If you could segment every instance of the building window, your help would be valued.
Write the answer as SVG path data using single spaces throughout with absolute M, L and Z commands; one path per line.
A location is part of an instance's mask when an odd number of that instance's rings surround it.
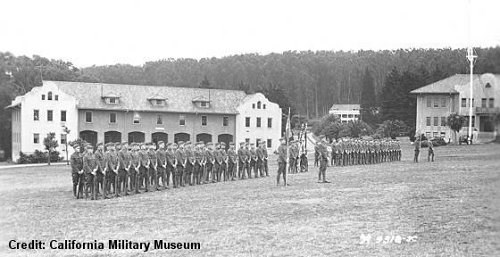
M 434 101 L 434 105 L 433 106 L 434 108 L 438 108 L 439 106 L 439 98 L 435 98 Z
M 464 123 L 463 122 L 463 127 L 467 127 L 468 129 L 469 125 L 469 116 L 465 116 Z M 475 127 L 475 116 L 472 116 L 472 127 Z
M 60 135 L 61 139 L 61 141 L 60 139 L 61 144 L 66 144 L 67 140 L 67 135 L 66 134 L 62 134 Z
M 55 100 L 58 101 L 59 100 L 58 95 L 55 95 Z
M 272 148 L 272 139 L 267 139 L 267 148 Z
M 163 124 L 162 117 L 161 115 L 157 115 L 156 124 L 158 125 L 162 125 Z
M 35 133 L 32 135 L 34 135 L 33 139 L 33 143 L 35 144 L 39 144 L 40 142 L 40 138 L 38 137 L 40 137 L 39 133 Z
M 263 104 L 263 109 L 266 109 L 266 104 Z
M 249 137 L 248 139 L 247 137 L 245 140 L 246 143 L 249 143 L 250 141 Z
M 47 110 L 47 121 L 53 121 L 53 111 L 51 110 Z
M 33 115 L 34 122 L 35 121 L 39 121 L 39 110 L 34 110 Z
M 256 119 L 256 125 L 257 127 L 261 127 L 261 119 L 262 118 L 258 117 Z
M 433 125 L 436 126 L 440 125 L 439 124 L 439 117 L 434 117 L 434 121 Z
M 246 117 L 245 120 L 245 127 L 250 127 L 250 117 Z
M 185 117 L 184 115 L 180 115 L 179 118 L 179 125 L 181 126 L 185 126 L 186 122 Z
M 431 136 L 431 132 L 426 132 L 425 134 L 426 138 L 430 138 Z
M 267 124 L 268 128 L 272 128 L 272 118 L 268 118 L 268 120 Z
M 207 105 L 208 107 L 207 102 L 202 101 L 201 103 L 200 101 L 200 106 L 203 107 L 207 107 Z
M 202 126 L 206 126 L 207 124 L 207 116 L 203 115 L 202 117 L 201 115 L 201 124 Z
M 85 122 L 90 123 L 92 123 L 92 112 L 85 112 Z
M 223 119 L 223 126 L 228 126 L 229 120 L 230 119 L 226 116 L 224 116 Z
M 441 138 L 445 138 L 446 133 L 445 132 L 441 132 L 440 134 Z
M 116 113 L 110 113 L 109 116 L 109 123 L 116 123 L 116 117 L 117 117 Z
M 441 117 L 441 126 L 446 126 L 446 117 Z
M 257 103 L 257 109 L 261 109 L 261 103 L 259 100 Z
M 446 107 L 447 105 L 447 98 L 441 98 L 441 107 Z
M 431 106 L 431 104 L 432 98 L 428 96 L 427 99 L 426 103 L 427 102 L 426 106 L 430 108 Z
M 438 138 L 439 136 L 439 132 L 433 132 L 433 138 Z
M 256 103 L 252 104 L 252 108 L 255 109 L 255 104 Z
M 486 106 L 487 108 L 487 99 L 486 98 L 482 98 L 481 101 L 481 107 L 485 108 Z
M 52 92 L 49 91 L 47 96 L 47 100 L 52 100 Z
M 62 122 L 66 122 L 66 112 L 67 111 L 63 110 L 61 112 L 61 120 Z
M 348 114 L 348 118 L 353 118 L 353 114 Z
M 475 105 L 475 100 L 476 99 L 472 98 L 472 107 L 476 106 Z
M 466 98 L 462 98 L 461 101 L 461 107 L 466 107 L 467 99 Z
M 494 98 L 489 98 L 489 106 L 487 107 L 491 108 L 494 108 Z
M 491 84 L 489 83 L 488 83 L 484 86 L 487 88 L 491 88 Z
M 115 104 L 116 103 L 116 99 L 114 98 L 109 98 L 109 103 L 111 104 Z
M 41 100 L 45 100 L 45 94 L 42 94 L 41 98 L 43 99 Z
M 426 126 L 431 126 L 431 117 L 426 117 Z
M 342 114 L 342 118 L 347 118 L 347 114 Z
M 141 121 L 140 115 L 137 113 L 135 113 L 133 117 L 133 124 L 140 124 L 140 119 Z

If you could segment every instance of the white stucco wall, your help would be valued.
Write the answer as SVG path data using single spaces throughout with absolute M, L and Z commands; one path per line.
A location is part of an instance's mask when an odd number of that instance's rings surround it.
M 50 82 L 44 82 L 43 86 L 34 88 L 29 92 L 23 96 L 18 97 L 14 102 L 20 102 L 21 121 L 20 119 L 21 129 L 20 134 L 21 136 L 20 151 L 27 154 L 32 153 L 36 150 L 44 151 L 43 140 L 49 132 L 55 132 L 59 147 L 55 150 L 59 151 L 62 157 L 66 159 L 65 149 L 65 145 L 61 145 L 61 134 L 64 134 L 62 125 L 64 125 L 70 129 L 70 133 L 67 137 L 68 142 L 76 139 L 78 134 L 77 127 L 78 118 L 76 106 L 77 102 L 75 98 L 59 90 L 56 85 Z M 53 110 L 53 121 L 47 121 L 47 110 Z M 12 151 L 12 160 L 15 161 L 19 158 L 19 151 Z M 39 110 L 39 121 L 34 121 L 34 109 Z M 66 122 L 61 122 L 61 111 L 66 110 Z M 34 144 L 34 133 L 39 133 L 39 143 Z M 48 100 L 48 92 L 52 92 L 52 100 Z M 69 147 L 68 155 L 72 154 L 72 148 Z M 42 94 L 45 94 L 45 100 L 42 100 Z M 54 100 L 56 95 L 58 95 L 58 101 Z
M 263 139 L 267 142 L 270 138 L 272 143 L 270 150 L 275 150 L 278 146 L 281 135 L 281 121 L 282 111 L 278 104 L 270 102 L 262 93 L 257 93 L 252 95 L 247 96 L 243 102 L 238 108 L 238 113 L 236 117 L 236 138 L 235 142 L 239 148 L 239 143 L 244 141 L 248 138 L 251 142 L 255 143 L 257 139 Z M 246 117 L 250 117 L 250 127 L 246 127 Z M 257 127 L 257 117 L 261 117 L 261 127 Z M 272 118 L 272 127 L 268 128 L 268 118 Z M 258 102 L 261 102 L 261 109 L 258 108 Z

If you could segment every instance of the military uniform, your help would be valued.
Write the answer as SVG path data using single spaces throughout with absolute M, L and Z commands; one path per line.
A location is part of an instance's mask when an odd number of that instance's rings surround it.
M 229 176 L 231 180 L 235 180 L 237 171 L 236 172 L 237 166 L 237 154 L 234 148 L 234 143 L 231 142 L 230 144 L 230 148 L 227 153 L 228 157 L 228 170 Z
M 241 179 L 245 179 L 246 166 L 247 164 L 246 155 L 244 147 L 244 142 L 242 142 L 241 144 L 240 142 L 240 147 L 237 152 L 238 160 L 238 177 Z
M 287 147 L 284 143 L 285 139 L 281 137 L 280 142 L 281 140 L 281 145 L 279 146 L 277 150 L 278 158 L 278 162 L 277 181 L 277 185 L 281 184 L 280 183 L 280 177 L 282 174 L 283 178 L 285 187 L 286 185 L 286 176 L 287 170 L 286 172 L 287 152 Z
M 126 144 L 122 144 L 122 148 L 119 152 L 118 154 L 120 166 L 118 176 L 118 184 L 117 188 L 125 195 L 128 195 L 128 182 L 130 174 L 131 156 Z
M 222 157 L 221 170 L 221 176 L 225 176 L 224 177 L 223 181 L 228 181 L 228 155 L 226 151 L 226 144 L 223 142 L 221 142 L 221 146 L 220 153 Z
M 193 185 L 192 180 L 192 174 L 193 174 L 195 158 L 194 153 L 192 149 L 191 142 L 189 141 L 187 142 L 186 143 L 185 155 L 186 157 L 186 165 L 184 173 L 184 184 L 187 185 Z
M 183 142 L 179 140 L 178 146 L 179 144 L 179 148 L 175 151 L 175 155 L 177 162 L 176 172 L 175 175 L 176 182 L 177 187 L 179 186 L 184 187 L 184 170 L 186 166 L 187 160 L 185 152 L 183 148 Z
M 215 160 L 213 168 L 212 177 L 212 182 L 215 182 L 220 181 L 221 170 L 222 156 L 221 152 L 220 151 L 220 145 L 219 143 L 215 143 L 215 148 L 213 152 L 213 153 Z
M 84 155 L 83 160 L 83 166 L 85 181 L 85 199 L 88 199 L 89 191 L 90 188 L 91 199 L 93 200 L 95 199 L 94 190 L 94 185 L 93 180 L 95 175 L 97 171 L 97 162 L 92 152 L 86 152 Z M 88 145 L 88 149 L 91 151 L 93 147 L 89 146 Z
M 72 180 L 73 186 L 73 191 L 74 197 L 79 198 L 80 198 L 80 193 L 82 192 L 84 183 L 83 170 L 83 160 L 82 155 L 79 151 L 75 150 L 75 152 L 71 155 L 70 159 L 71 165 Z M 76 145 L 74 148 L 78 148 Z
M 178 187 L 177 180 L 177 161 L 176 154 L 173 148 L 176 145 L 169 143 L 167 153 L 166 151 L 167 166 L 166 170 L 167 178 L 167 187 L 169 184 L 169 178 L 170 174 L 172 178 L 172 183 L 174 188 Z
M 261 142 L 260 144 L 256 150 L 257 159 L 256 164 L 257 172 L 262 178 L 264 175 L 264 154 L 262 144 Z
M 430 161 L 434 162 L 434 150 L 432 141 L 429 140 L 428 143 L 428 161 Z
M 321 177 L 323 177 L 322 183 L 323 182 L 327 182 L 326 179 L 326 169 L 328 161 L 328 154 L 327 149 L 325 145 L 321 144 L 319 148 L 320 154 L 320 165 L 319 169 L 318 180 L 321 181 Z
M 257 159 L 258 159 L 256 150 L 254 144 L 252 143 L 249 151 L 250 157 L 250 171 L 253 171 L 255 179 L 256 178 L 258 178 L 257 163 Z
M 153 187 L 152 190 L 159 190 L 158 185 L 158 175 L 157 177 L 158 169 L 158 162 L 154 144 L 148 144 L 149 148 L 147 152 L 149 161 L 148 173 L 149 179 L 148 181 L 149 185 Z
M 94 155 L 96 159 L 97 163 L 99 167 L 98 169 L 96 178 L 94 178 L 94 188 L 97 195 L 99 192 L 99 188 L 103 189 L 102 190 L 103 197 L 106 198 L 106 192 L 105 188 L 107 183 L 106 177 L 107 167 L 107 162 L 105 157 L 105 153 L 103 151 L 104 146 L 102 143 L 98 143 L 100 144 L 97 144 L 98 148 L 95 152 Z
M 161 178 L 162 184 L 162 188 L 165 189 L 168 187 L 166 172 L 167 167 L 166 152 L 164 146 L 164 142 L 162 141 L 158 141 L 159 148 L 156 152 L 156 156 L 158 164 L 157 167 L 157 181 L 156 183 L 159 187 L 159 181 Z
M 203 163 L 202 165 L 203 160 L 203 156 L 201 148 L 200 150 L 201 143 L 196 143 L 196 146 L 194 152 L 193 151 L 195 161 L 194 165 L 193 176 L 193 182 L 195 185 L 199 185 L 201 182 L 202 171 Z
M 149 170 L 150 162 L 147 150 L 145 148 L 145 144 L 141 143 L 141 149 L 138 153 L 140 161 L 139 174 L 140 172 L 139 187 L 144 187 L 145 192 L 149 192 Z

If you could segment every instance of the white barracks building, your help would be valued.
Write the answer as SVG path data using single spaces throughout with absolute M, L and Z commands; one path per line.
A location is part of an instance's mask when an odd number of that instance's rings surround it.
M 262 93 L 250 94 L 237 90 L 212 89 L 154 86 L 52 81 L 44 81 L 42 86 L 34 88 L 23 96 L 18 96 L 7 108 L 12 109 L 12 160 L 16 162 L 21 152 L 29 154 L 37 150 L 44 151 L 43 139 L 51 132 L 55 133 L 59 146 L 57 150 L 65 158 L 65 143 L 80 138 L 92 144 L 112 142 L 156 142 L 160 140 L 167 142 L 190 141 L 237 143 L 245 141 L 254 143 L 258 140 L 264 140 L 271 151 L 277 148 L 281 134 L 281 108 L 275 103 L 271 103 Z M 68 135 L 64 131 L 65 126 L 71 131 Z

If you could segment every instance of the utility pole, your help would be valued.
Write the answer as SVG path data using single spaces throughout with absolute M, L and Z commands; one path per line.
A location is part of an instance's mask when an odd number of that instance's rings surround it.
M 471 34 L 471 26 L 472 28 L 471 22 L 472 18 L 471 7 L 471 0 L 469 0 L 469 32 L 468 30 L 469 36 L 469 44 L 467 54 L 467 58 L 470 64 L 470 83 L 469 88 L 470 86 L 469 107 L 469 120 L 468 137 L 468 141 L 469 139 L 471 144 L 472 142 L 472 124 L 473 102 L 473 75 L 474 59 L 478 58 L 474 54 L 472 45 Z

